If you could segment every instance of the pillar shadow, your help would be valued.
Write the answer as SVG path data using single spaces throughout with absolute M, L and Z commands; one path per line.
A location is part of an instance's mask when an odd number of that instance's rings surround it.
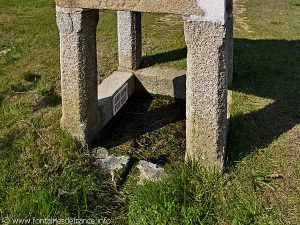
M 0 92 L 0 107 L 1 107 L 4 100 L 7 94 L 4 92 Z
M 143 68 L 154 66 L 154 65 L 159 64 L 175 61 L 180 60 L 186 58 L 187 54 L 187 47 L 183 48 L 166 52 L 148 56 L 144 56 L 140 67 Z
M 253 153 L 260 149 L 265 148 L 282 134 L 287 132 L 300 122 L 300 41 L 274 40 L 260 40 L 234 39 L 234 70 L 233 91 L 257 96 L 261 98 L 269 99 L 269 104 L 260 106 L 258 101 L 253 103 L 253 107 L 258 106 L 259 110 L 251 111 L 251 105 L 243 105 L 235 106 L 233 115 L 230 120 L 229 138 L 228 143 L 227 160 L 227 167 L 231 167 L 248 155 Z M 251 112 L 244 114 L 239 112 L 246 108 Z M 237 94 L 234 98 L 238 98 Z
M 186 97 L 186 74 L 179 76 L 173 79 L 173 83 L 174 93 L 175 98 L 177 98 L 177 101 L 181 101 L 179 100 L 181 99 L 185 99 Z M 181 100 L 182 101 L 184 100 Z
M 287 132 L 300 122 L 300 41 L 276 40 L 262 40 L 234 39 L 234 77 L 232 90 L 234 91 L 234 100 L 238 99 L 239 105 L 235 105 L 234 112 L 230 120 L 227 157 L 227 168 L 233 167 L 247 156 L 254 153 L 259 149 L 265 148 L 282 134 Z M 111 140 L 103 146 L 109 147 L 113 147 L 144 134 L 185 118 L 184 109 L 178 114 L 174 114 L 174 109 L 179 109 L 176 103 L 158 108 L 153 111 L 147 112 L 149 106 L 154 98 L 135 95 L 121 112 L 120 119 L 108 136 L 106 140 Z M 186 57 L 186 49 L 178 49 L 178 50 L 145 57 L 143 65 L 147 66 L 179 59 Z M 242 99 L 239 99 L 239 93 L 243 93 L 265 99 L 269 103 L 265 105 L 261 105 L 261 99 L 256 102 L 253 102 L 253 106 L 244 104 Z M 135 108 L 141 104 L 143 108 Z M 261 108 L 256 111 L 255 108 Z M 249 97 L 254 100 L 253 96 Z M 162 119 L 160 122 L 158 118 Z

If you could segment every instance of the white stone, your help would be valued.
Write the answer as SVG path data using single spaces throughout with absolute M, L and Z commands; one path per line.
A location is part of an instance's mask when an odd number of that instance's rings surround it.
M 165 172 L 163 168 L 159 167 L 155 164 L 143 160 L 138 163 L 137 168 L 139 169 L 140 175 L 138 184 L 142 185 L 145 181 L 156 181 L 160 180 L 164 175 L 165 177 Z
M 108 152 L 105 148 L 100 148 L 96 149 L 96 158 L 97 156 L 101 167 L 109 173 L 111 177 L 113 183 L 115 184 L 117 183 L 117 179 L 121 178 L 117 176 L 117 174 L 122 173 L 126 168 L 130 159 L 128 156 L 116 156 L 112 154 L 110 156 Z
M 184 17 L 186 21 L 206 21 L 220 23 L 224 25 L 226 20 L 226 5 L 224 0 L 197 0 L 197 4 L 203 11 L 204 15 L 202 16 L 198 16 L 192 15 Z

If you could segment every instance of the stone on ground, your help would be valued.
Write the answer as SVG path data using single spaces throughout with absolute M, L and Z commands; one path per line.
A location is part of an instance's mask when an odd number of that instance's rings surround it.
M 143 160 L 138 163 L 137 167 L 140 173 L 139 174 L 139 179 L 138 184 L 142 184 L 141 185 L 146 181 L 157 181 L 161 179 L 165 174 L 165 173 L 164 169 L 152 163 Z
M 108 149 L 102 148 L 98 148 L 97 150 L 96 148 L 96 153 L 97 161 L 104 170 L 109 174 L 114 185 L 116 186 L 117 184 L 121 179 L 126 169 L 130 159 L 128 156 L 116 156 L 112 154 L 110 155 L 107 150 Z

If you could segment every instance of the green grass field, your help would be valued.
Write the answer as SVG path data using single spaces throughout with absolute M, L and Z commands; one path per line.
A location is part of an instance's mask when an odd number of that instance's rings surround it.
M 224 175 L 196 167 L 191 163 L 183 167 L 185 136 L 184 131 L 185 121 L 181 110 L 172 99 L 152 97 L 134 99 L 142 106 L 129 109 L 142 113 L 147 117 L 131 116 L 127 112 L 120 116 L 120 120 L 126 122 L 127 126 L 117 126 L 112 129 L 114 134 L 102 144 L 118 153 L 127 153 L 135 157 L 145 159 L 167 157 L 174 172 L 166 179 L 154 184 L 148 183 L 142 187 L 129 188 L 123 192 L 116 191 L 89 154 L 60 129 L 61 110 L 58 32 L 55 21 L 55 1 L 46 0 L 0 1 L 0 219 L 10 218 L 11 225 L 14 218 L 109 218 L 116 224 L 300 224 L 300 22 L 300 0 L 238 0 L 235 5 L 234 62 L 233 100 L 231 114 L 227 166 Z M 143 66 L 159 65 L 184 69 L 186 52 L 181 18 L 171 15 L 143 14 Z M 97 36 L 99 82 L 117 68 L 116 13 L 101 12 Z M 274 179 L 267 177 L 273 174 L 281 174 L 282 178 Z M 146 121 L 150 121 L 158 126 L 149 128 Z M 131 100 L 125 112 L 133 105 Z

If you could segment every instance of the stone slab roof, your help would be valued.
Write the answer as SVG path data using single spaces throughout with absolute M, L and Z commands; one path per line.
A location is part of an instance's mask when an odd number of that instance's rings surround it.
M 124 11 L 151 12 L 152 13 L 167 13 L 185 15 L 190 15 L 203 16 L 203 12 L 197 3 L 197 0 L 56 0 L 56 4 L 59 6 L 69 8 L 79 8 L 102 9 L 106 9 Z

